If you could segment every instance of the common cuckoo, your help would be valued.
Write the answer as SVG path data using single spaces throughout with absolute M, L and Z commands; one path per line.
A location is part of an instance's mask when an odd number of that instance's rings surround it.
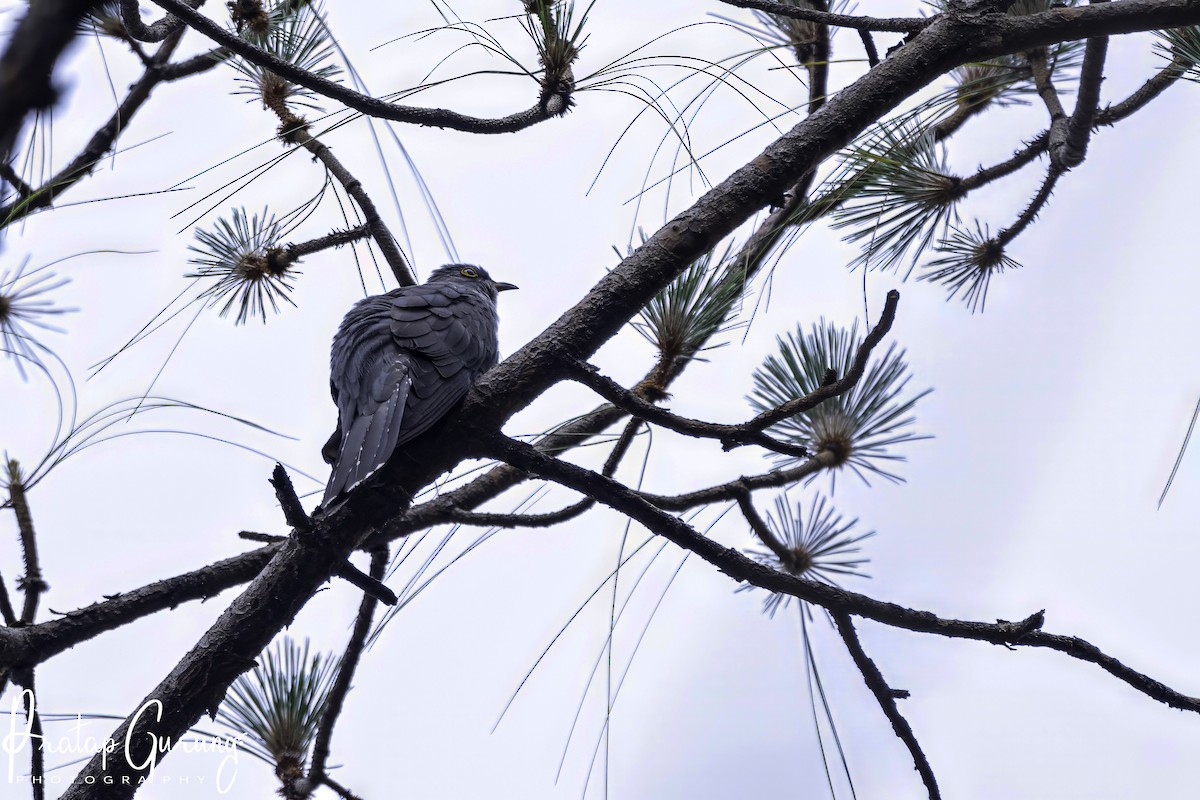
M 497 293 L 518 287 L 493 280 L 482 267 L 454 263 L 435 270 L 424 284 L 404 287 L 359 301 L 344 318 L 331 345 L 331 391 L 339 413 L 338 427 L 321 452 L 334 469 L 325 492 L 323 504 L 354 487 L 386 463 L 398 448 L 428 430 L 461 400 L 478 377 L 497 363 Z

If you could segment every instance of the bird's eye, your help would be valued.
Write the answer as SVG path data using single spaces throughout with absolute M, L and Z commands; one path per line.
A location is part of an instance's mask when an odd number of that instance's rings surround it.
M 468 267 L 461 269 L 460 274 L 463 276 L 470 278 L 478 278 L 478 273 L 475 269 Z

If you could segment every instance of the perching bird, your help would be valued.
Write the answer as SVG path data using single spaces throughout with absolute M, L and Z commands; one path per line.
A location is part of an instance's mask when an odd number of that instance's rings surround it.
M 518 288 L 510 283 L 495 282 L 481 267 L 453 263 L 436 269 L 424 284 L 404 287 L 359 301 L 344 318 L 334 338 L 331 350 L 331 391 L 339 413 L 338 427 L 322 450 L 325 460 L 334 466 L 322 503 L 327 503 L 358 484 L 387 462 L 397 449 L 432 427 L 464 397 L 475 380 L 497 362 L 498 292 Z

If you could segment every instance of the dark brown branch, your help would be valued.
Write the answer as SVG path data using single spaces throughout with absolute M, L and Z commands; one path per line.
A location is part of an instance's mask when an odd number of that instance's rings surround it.
M 753 476 L 743 476 L 729 482 L 677 495 L 659 495 L 640 491 L 638 495 L 664 511 L 683 511 L 714 503 L 736 501 L 744 492 L 792 485 L 821 471 L 837 464 L 837 457 L 832 451 L 822 451 L 800 465 Z
M 321 784 L 329 788 L 344 800 L 362 800 L 358 796 L 354 794 L 348 789 L 332 779 L 328 775 L 324 775 L 321 780 Z
M 941 795 L 931 765 L 919 744 L 911 727 L 899 710 L 896 703 L 898 693 L 890 688 L 879 669 L 866 653 L 862 646 L 850 616 L 840 612 L 832 615 L 836 626 L 867 686 L 871 690 L 897 736 L 908 749 L 931 800 L 940 800 Z
M 304 509 L 285 468 L 281 464 L 276 463 L 269 481 L 273 488 L 288 525 L 294 529 L 301 532 L 307 531 L 311 527 L 312 521 Z
M 1033 222 L 1049 200 L 1057 181 L 1063 173 L 1060 168 L 1052 164 L 1049 168 L 1046 176 L 1037 193 L 1012 225 L 998 233 L 994 240 L 997 246 L 1003 248 L 1009 244 Z
M 287 245 L 284 249 L 284 255 L 291 263 L 304 257 L 327 249 L 340 247 L 355 241 L 358 241 L 371 235 L 369 224 L 364 224 L 344 230 L 332 232 L 326 236 L 300 243 Z
M 25 573 L 18 581 L 18 588 L 25 594 L 20 620 L 21 625 L 31 625 L 35 619 L 40 597 L 49 587 L 42 574 L 32 517 L 25 492 L 24 480 L 17 460 L 9 460 L 7 464 L 7 476 L 9 492 L 9 501 L 16 518 L 24 563 Z
M 879 321 L 863 340 L 847 373 L 836 381 L 823 385 L 804 397 L 795 399 L 760 414 L 742 426 L 749 432 L 758 432 L 782 420 L 813 409 L 827 400 L 845 393 L 861 379 L 873 350 L 888 332 L 893 324 L 899 299 L 898 291 L 892 290 L 887 293 L 884 307 Z
M 941 618 L 931 613 L 880 601 L 842 588 L 790 575 L 755 561 L 700 534 L 681 519 L 661 511 L 639 493 L 611 479 L 565 461 L 552 458 L 530 446 L 497 434 L 488 441 L 491 454 L 527 471 L 587 495 L 633 519 L 651 531 L 704 559 L 732 578 L 770 591 L 788 594 L 836 613 L 851 614 L 909 631 L 982 641 L 1012 647 L 1044 647 L 1096 665 L 1143 694 L 1174 708 L 1200 713 L 1200 698 L 1185 695 L 1129 667 L 1082 639 L 1043 632 L 1044 612 L 1038 612 L 1018 622 L 985 623 Z
M 789 566 L 795 562 L 795 555 L 773 532 L 758 512 L 753 504 L 751 490 L 748 486 L 743 485 L 742 490 L 736 494 L 736 498 L 739 508 L 751 529 L 758 537 L 776 556 L 782 565 Z
M 877 49 L 870 30 L 866 29 L 859 29 L 858 33 L 867 57 L 869 66 L 874 68 L 880 61 Z
M 548 527 L 580 516 L 595 505 L 595 499 L 587 497 L 556 511 L 538 514 L 511 514 L 468 511 L 453 507 L 441 515 L 448 522 L 475 526 L 509 528 L 537 528 Z M 643 420 L 633 418 L 626 425 L 604 464 L 601 474 L 612 477 L 640 429 Z
M 0 577 L 0 618 L 6 626 L 12 627 L 18 623 L 18 618 L 12 605 L 10 596 L 6 585 L 1 575 Z M 0 674 L 5 671 L 0 666 Z
M 40 716 L 37 710 L 37 699 L 34 670 L 29 668 L 15 671 L 13 675 L 13 682 L 23 689 L 22 699 L 26 717 L 29 722 L 29 734 L 31 754 L 31 783 L 33 800 L 45 800 L 44 732 Z
M 1176 57 L 1172 62 L 1149 79 L 1140 87 L 1124 100 L 1099 111 L 1094 122 L 1095 127 L 1110 126 L 1139 111 L 1173 85 L 1188 72 L 1189 62 Z
M 1111 126 L 1139 111 L 1177 82 L 1186 72 L 1186 63 L 1176 60 L 1158 72 L 1123 101 L 1098 111 L 1092 127 Z M 1046 129 L 1031 140 L 1008 160 L 992 166 L 980 169 L 977 173 L 962 180 L 960 187 L 965 193 L 1012 174 L 1029 164 L 1047 152 L 1050 139 L 1050 130 Z
M 320 784 L 325 778 L 333 729 L 341 712 L 369 633 L 377 604 L 374 598 L 365 595 L 360 604 L 353 629 L 345 650 L 339 662 L 338 673 L 326 699 L 314 741 L 313 752 L 308 778 L 314 784 Z M 385 547 L 371 551 L 370 559 L 369 576 L 377 582 L 382 583 L 388 561 L 388 551 Z
M 339 183 L 360 208 L 372 236 L 392 271 L 400 286 L 414 285 L 417 281 L 414 273 L 390 230 L 382 219 L 374 203 L 358 179 L 337 158 L 329 147 L 309 133 L 306 125 L 284 108 L 274 109 L 280 117 L 285 129 L 281 136 L 287 141 L 293 142 L 305 148 L 324 164 L 327 170 Z
M 780 16 L 838 27 L 869 31 L 892 32 L 905 33 L 919 31 L 931 22 L 932 18 L 876 18 L 832 13 L 769 0 L 719 0 L 725 4 L 741 8 L 757 10 Z
M 248 582 L 267 564 L 280 545 L 273 545 L 211 564 L 194 571 L 152 583 L 130 592 L 108 596 L 102 601 L 66 614 L 59 618 L 22 628 L 0 630 L 0 667 L 34 665 L 104 632 L 118 628 L 143 617 L 188 601 L 209 599 L 226 589 Z
M 993 166 L 981 169 L 973 175 L 963 179 L 959 185 L 964 194 L 994 181 L 1015 173 L 1032 162 L 1045 153 L 1049 138 L 1049 130 L 1041 133 L 1010 158 Z
M 161 19 L 148 26 L 143 23 L 141 19 L 138 0 L 120 0 L 120 17 L 127 33 L 135 40 L 146 42 L 160 42 L 183 26 L 183 21 L 168 13 Z M 185 0 L 192 9 L 202 6 L 205 0 Z
M 171 82 L 204 72 L 229 59 L 232 55 L 224 48 L 214 48 L 206 52 L 175 62 L 165 64 L 158 69 L 159 76 L 163 82 Z
M 762 433 L 765 428 L 790 417 L 812 410 L 822 403 L 847 392 L 861 379 L 872 352 L 893 325 L 900 294 L 893 290 L 888 293 L 880 320 L 865 338 L 857 351 L 850 370 L 841 379 L 825 384 L 802 398 L 798 398 L 762 413 L 744 424 L 718 424 L 679 416 L 648 402 L 600 373 L 592 365 L 571 362 L 566 365 L 570 378 L 590 388 L 610 402 L 634 416 L 687 436 L 720 440 L 726 450 L 750 444 L 754 444 L 779 453 L 802 458 L 811 455 L 805 448 L 776 440 Z
M 479 118 L 448 110 L 402 106 L 363 94 L 335 82 L 301 69 L 261 49 L 224 29 L 180 0 L 153 0 L 156 4 L 182 19 L 190 26 L 233 53 L 298 85 L 341 103 L 347 107 L 369 116 L 382 119 L 480 134 L 496 134 L 516 132 L 565 113 L 569 103 L 563 102 L 561 92 L 554 92 L 530 109 L 503 118 Z
M 1051 161 L 1063 169 L 1070 169 L 1082 163 L 1085 157 L 1099 104 L 1109 37 L 1096 37 L 1087 41 L 1075 108 L 1067 124 L 1061 143 L 1052 135 L 1050 146 Z

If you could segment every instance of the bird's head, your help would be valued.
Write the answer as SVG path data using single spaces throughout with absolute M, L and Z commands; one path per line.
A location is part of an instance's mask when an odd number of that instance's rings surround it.
M 452 282 L 477 286 L 482 288 L 494 297 L 499 292 L 519 288 L 513 284 L 493 280 L 486 270 L 478 266 L 466 264 L 450 264 L 438 268 L 432 272 L 426 282 Z

